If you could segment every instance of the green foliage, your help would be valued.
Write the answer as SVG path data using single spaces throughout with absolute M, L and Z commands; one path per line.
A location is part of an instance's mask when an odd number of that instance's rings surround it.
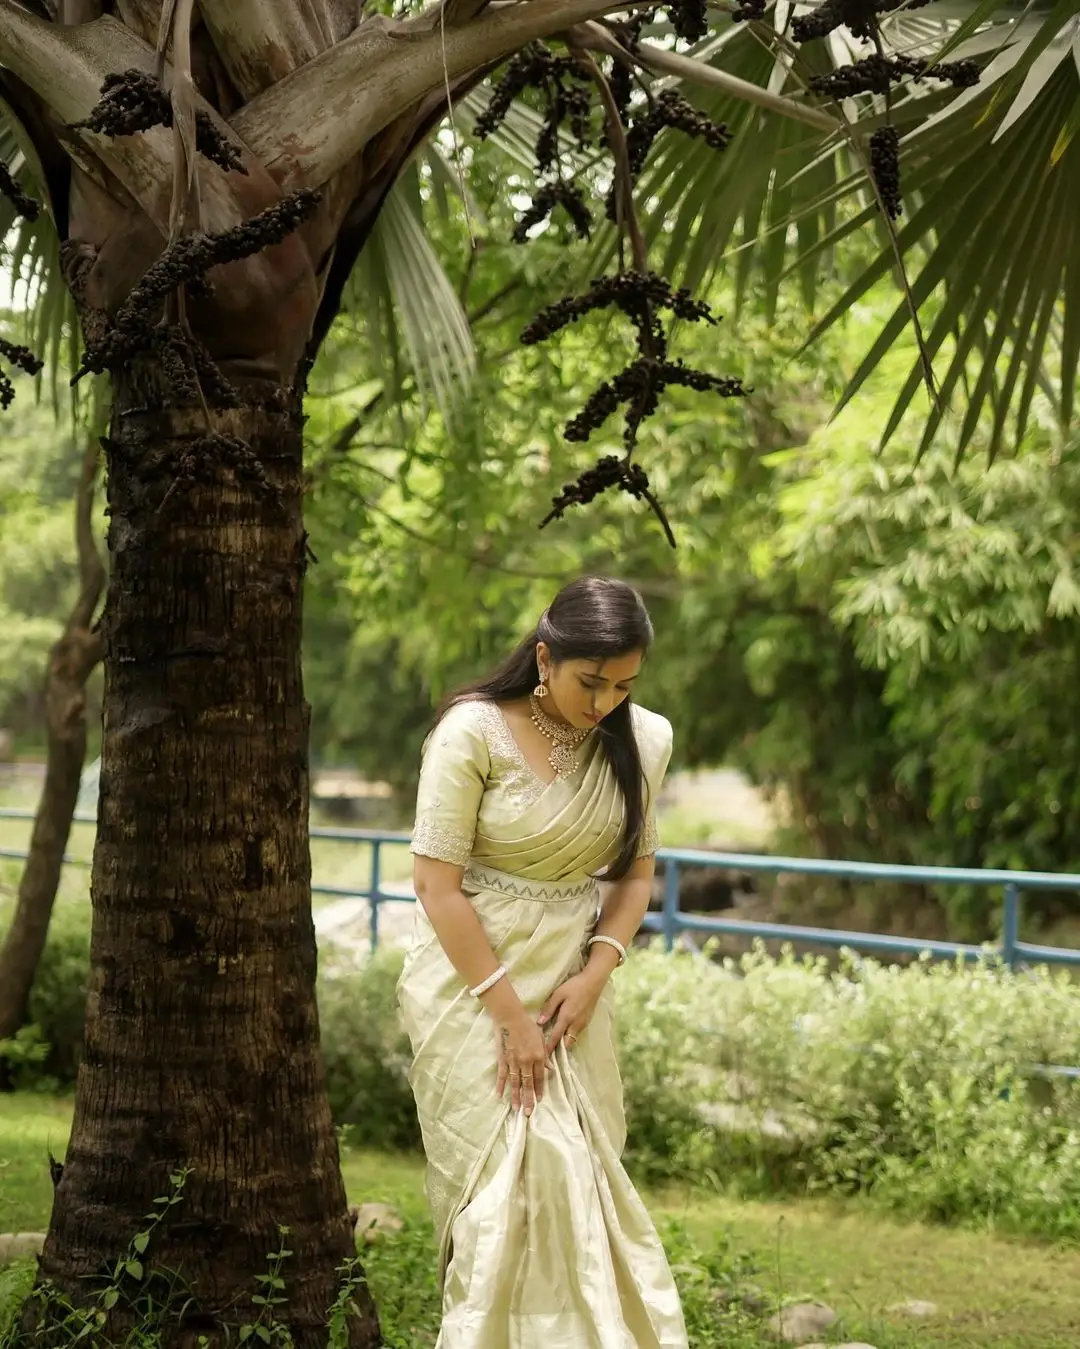
M 73 1083 L 82 1050 L 82 1027 L 89 975 L 89 903 L 84 906 L 59 905 L 53 915 L 46 945 L 37 970 L 29 1005 L 29 1023 L 17 1039 L 14 1048 L 0 1046 L 0 1052 L 14 1067 L 18 1084 L 48 1090 Z M 0 932 L 5 928 L 10 911 L 0 904 Z
M 333 952 L 321 952 L 324 973 L 319 986 L 319 1015 L 328 1094 L 335 1122 L 348 1126 L 350 1143 L 404 1149 L 420 1145 L 419 1128 L 407 1076 L 412 1052 L 397 1015 L 395 987 L 401 970 L 401 956 L 395 952 L 382 952 L 350 974 L 333 970 Z
M 738 967 L 648 952 L 636 956 L 618 976 L 620 1050 L 629 1132 L 626 1162 L 640 1179 L 690 1179 L 757 1192 L 781 1187 L 864 1194 L 910 1215 L 950 1221 L 991 1221 L 1011 1229 L 1073 1239 L 1080 1236 L 1080 1085 L 1032 1076 L 1034 1065 L 1073 1062 L 1080 1037 L 1080 990 L 1065 977 L 917 963 L 905 969 L 854 961 L 834 973 L 823 962 L 750 956 Z M 364 969 L 341 976 L 351 999 L 363 998 Z M 388 997 L 393 959 L 387 954 L 372 978 Z
M 0 1345 L 7 1344 L 12 1336 L 15 1323 L 21 1312 L 22 1306 L 31 1292 L 36 1274 L 36 1262 L 32 1260 L 16 1261 L 8 1266 L 0 1265 Z
M 739 1168 L 736 1183 L 753 1187 L 781 1185 L 865 1195 L 913 1216 L 952 1221 L 990 1221 L 1011 1229 L 1073 1239 L 1080 1235 L 1080 1185 L 1076 1163 L 1080 1134 L 1080 1086 L 1068 1080 L 1040 1078 L 1036 1065 L 1072 1063 L 1080 1036 L 1080 989 L 1064 975 L 1017 975 L 989 966 L 967 969 L 923 961 L 903 969 L 854 960 L 834 972 L 822 961 L 748 957 L 736 968 L 650 954 L 631 962 L 619 987 L 627 1066 L 642 1025 L 661 994 L 669 1021 L 680 1017 L 697 1050 L 679 1077 L 679 1096 L 692 1098 L 710 1121 L 714 1169 L 722 1177 Z
M 79 477 L 81 452 L 71 431 L 58 428 L 50 411 L 22 397 L 4 413 L 3 438 L 0 444 L 0 726 L 15 730 L 22 737 L 38 738 L 43 724 L 41 693 L 46 659 L 76 596 L 77 576 L 74 517 L 75 492 Z M 92 703 L 99 697 L 96 680 L 90 690 Z
M 50 1047 L 37 1024 L 27 1024 L 20 1028 L 12 1038 L 0 1039 L 0 1062 L 4 1067 L 6 1076 L 15 1090 L 34 1088 L 52 1090 L 55 1084 L 53 1080 L 42 1075 L 42 1066 L 50 1056 Z
M 883 404 L 894 396 L 912 351 L 900 345 L 833 424 L 822 428 L 826 407 L 850 373 L 859 344 L 890 301 L 883 288 L 815 347 L 814 363 L 787 361 L 775 334 L 800 335 L 795 311 L 743 312 L 711 335 L 707 354 L 689 329 L 681 336 L 688 361 L 741 369 L 759 390 L 751 400 L 718 408 L 686 394 L 645 448 L 656 485 L 675 520 L 681 548 L 673 555 L 632 502 L 603 498 L 537 535 L 546 500 L 572 472 L 560 427 L 595 378 L 599 330 L 567 333 L 554 368 L 538 350 L 516 345 L 522 318 L 536 306 L 511 296 L 478 331 L 477 394 L 450 431 L 418 404 L 380 410 L 363 384 L 347 448 L 335 436 L 345 409 L 314 399 L 312 530 L 324 571 L 314 579 L 314 611 L 321 625 L 313 700 L 349 731 L 335 744 L 408 798 L 432 701 L 506 651 L 562 581 L 584 570 L 614 571 L 637 582 L 651 604 L 659 634 L 640 695 L 676 723 L 676 766 L 738 765 L 786 811 L 790 850 L 887 862 L 1077 870 L 1077 673 L 1072 628 L 1080 593 L 1073 560 L 1079 484 L 1074 455 L 1047 432 L 1033 432 L 1008 461 L 954 463 L 950 447 L 915 458 L 923 423 L 909 418 L 882 453 L 876 450 Z M 934 929 L 977 940 L 994 937 L 998 903 L 987 893 L 957 890 L 916 896 Z M 911 895 L 875 893 L 871 921 L 903 926 Z M 1026 902 L 1031 924 L 1054 922 L 1066 912 L 1059 901 L 1033 895 Z M 802 889 L 803 917 L 839 900 Z M 598 453 L 618 448 L 614 429 L 599 436 Z
M 1063 975 L 918 962 L 903 969 L 852 959 L 833 971 L 821 960 L 771 959 L 757 953 L 734 965 L 639 952 L 617 977 L 621 1063 L 628 1129 L 627 1164 L 640 1180 L 685 1180 L 754 1193 L 791 1189 L 863 1194 L 909 1215 L 947 1221 L 989 1221 L 1016 1230 L 1072 1239 L 1080 1237 L 1080 1083 L 1038 1075 L 1037 1064 L 1074 1064 L 1080 1036 L 1080 987 Z M 328 1090 L 335 1118 L 356 1145 L 415 1149 L 420 1137 L 408 1081 L 409 1046 L 398 1021 L 395 990 L 403 955 L 389 950 L 362 964 L 342 964 L 332 949 L 324 951 L 319 1000 Z M 78 986 L 73 942 L 54 987 Z M 38 1023 L 78 1030 L 41 1003 L 35 1008 Z M 53 1043 L 53 1062 L 74 1062 L 76 1046 Z

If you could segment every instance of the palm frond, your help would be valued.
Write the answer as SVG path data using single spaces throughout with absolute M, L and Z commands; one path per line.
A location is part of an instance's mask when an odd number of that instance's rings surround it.
M 892 117 L 903 132 L 905 216 L 897 235 L 942 392 L 941 404 L 927 419 L 921 448 L 933 440 L 958 389 L 966 394 L 951 416 L 961 450 L 985 433 L 992 455 L 1024 432 L 1038 388 L 1049 389 L 1060 420 L 1072 417 L 1080 352 L 1080 98 L 1080 24 L 1075 0 L 1021 10 L 1008 0 L 956 1 L 893 16 L 888 41 L 933 60 L 935 53 L 984 59 L 984 80 L 976 88 L 945 97 L 912 91 L 896 101 Z M 653 238 L 684 285 L 700 286 L 718 266 L 732 270 L 740 297 L 753 289 L 772 305 L 779 283 L 795 274 L 808 307 L 814 305 L 835 244 L 862 226 L 879 224 L 862 169 L 839 137 L 827 140 L 803 127 L 696 89 L 693 100 L 711 117 L 727 121 L 735 134 L 726 152 L 716 156 L 673 135 L 660 140 L 642 184 Z M 895 257 L 883 236 L 876 254 L 816 324 L 811 343 L 895 269 Z M 745 35 L 724 44 L 724 69 L 782 90 L 769 47 Z M 844 403 L 854 396 L 912 322 L 911 308 L 902 298 L 845 390 Z M 912 406 L 923 375 L 916 364 L 896 402 L 883 435 L 888 439 Z M 805 50 L 792 77 L 796 93 L 816 61 L 844 54 L 833 45 L 819 44 Z M 869 98 L 861 106 L 857 134 L 865 135 L 883 115 L 883 105 Z
M 391 191 L 355 269 L 346 300 L 346 310 L 363 316 L 366 337 L 392 391 L 400 389 L 405 356 L 421 388 L 434 398 L 444 416 L 451 416 L 454 405 L 471 378 L 475 368 L 475 355 L 468 320 L 451 283 L 425 233 L 418 207 L 419 194 L 415 164 Z
M 11 108 L 0 99 L 0 156 L 28 196 L 42 203 L 42 208 L 33 222 L 17 216 L 11 203 L 0 196 L 0 261 L 7 273 L 12 292 L 23 313 L 25 343 L 46 363 L 37 383 L 39 397 L 46 384 L 55 413 L 77 408 L 77 395 L 69 389 L 67 376 L 78 365 L 80 333 L 76 308 L 61 274 L 59 255 L 59 238 L 46 196 L 44 178 L 28 140 Z

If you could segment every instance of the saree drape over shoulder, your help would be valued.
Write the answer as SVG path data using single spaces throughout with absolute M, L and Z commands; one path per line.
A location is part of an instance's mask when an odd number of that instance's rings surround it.
M 438 1349 L 686 1349 L 687 1338 L 677 1292 L 655 1227 L 619 1161 L 625 1138 L 622 1092 L 613 1037 L 611 988 L 606 990 L 590 1024 L 571 1049 L 560 1043 L 542 1100 L 528 1119 L 495 1096 L 497 1062 L 494 1026 L 447 959 L 419 904 L 415 932 L 399 987 L 400 1004 L 415 1056 L 411 1076 L 427 1158 L 427 1191 L 440 1243 L 443 1319 Z M 458 705 L 442 720 L 425 747 L 412 851 L 466 868 L 462 886 L 527 1010 L 537 1015 L 552 992 L 585 964 L 587 940 L 597 922 L 599 896 L 595 876 L 616 854 L 623 818 L 621 797 L 596 736 L 582 749 L 575 774 L 545 785 L 527 764 L 498 706 L 480 701 Z M 646 780 L 648 824 L 640 853 L 648 856 L 657 846 L 654 807 L 671 752 L 671 727 L 662 717 L 635 707 L 631 710 Z

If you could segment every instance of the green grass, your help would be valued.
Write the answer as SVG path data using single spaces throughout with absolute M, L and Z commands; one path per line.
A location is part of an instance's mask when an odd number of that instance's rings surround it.
M 992 1234 L 887 1221 L 858 1203 L 799 1202 L 741 1202 L 696 1191 L 670 1190 L 645 1196 L 662 1230 L 675 1221 L 699 1250 L 707 1250 L 726 1234 L 735 1250 L 752 1257 L 756 1281 L 772 1297 L 824 1299 L 841 1314 L 844 1337 L 886 1349 L 1073 1349 L 1080 1338 L 1080 1251 L 1009 1239 Z M 406 1232 L 367 1251 L 365 1261 L 388 1328 L 388 1344 L 423 1349 L 433 1343 L 435 1309 L 431 1271 L 433 1252 L 422 1189 L 422 1162 L 415 1157 L 345 1150 L 342 1164 L 352 1202 L 378 1201 L 395 1205 L 406 1219 Z M 0 1099 L 0 1231 L 41 1230 L 47 1224 L 52 1198 L 46 1151 L 62 1154 L 70 1123 L 70 1103 L 30 1094 Z M 912 1324 L 887 1313 L 888 1306 L 910 1299 L 931 1300 L 940 1308 L 937 1318 Z M 767 1341 L 745 1329 L 714 1341 L 717 1349 L 756 1349 Z

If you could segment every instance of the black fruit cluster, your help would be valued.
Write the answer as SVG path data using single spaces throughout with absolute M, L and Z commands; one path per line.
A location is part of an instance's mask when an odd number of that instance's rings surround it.
M 922 8 L 933 0 L 825 0 L 810 13 L 795 18 L 791 27 L 791 34 L 795 41 L 801 43 L 825 37 L 839 27 L 846 26 L 857 38 L 872 39 L 877 33 L 879 16 L 903 7 L 905 11 Z
M 641 172 L 650 149 L 660 131 L 665 128 L 676 129 L 691 137 L 704 140 L 712 149 L 723 150 L 730 142 L 731 134 L 725 124 L 715 122 L 699 111 L 674 89 L 667 89 L 662 92 L 643 115 L 635 119 L 627 137 L 631 171 L 636 175 Z
M 200 481 L 207 482 L 225 470 L 231 471 L 237 480 L 249 484 L 259 497 L 280 501 L 280 495 L 269 479 L 263 465 L 247 443 L 241 439 L 216 433 L 208 433 L 189 441 L 172 465 L 172 480 L 157 510 L 160 515 L 177 493 L 194 488 Z
M 575 185 L 558 180 L 538 188 L 529 208 L 517 223 L 512 236 L 514 242 L 525 243 L 530 229 L 550 217 L 556 206 L 561 206 L 569 217 L 579 238 L 588 239 L 591 233 L 592 217 L 582 190 Z
M 118 312 L 115 320 L 99 340 L 87 343 L 82 363 L 72 382 L 91 372 L 103 372 L 113 368 L 137 353 L 152 350 L 160 302 L 182 285 L 201 278 L 212 267 L 246 258 L 283 241 L 311 215 L 320 201 L 320 193 L 302 189 L 232 229 L 215 234 L 197 233 L 177 239 L 149 269 Z
M 887 214 L 893 219 L 899 218 L 903 210 L 900 186 L 900 167 L 899 134 L 895 127 L 886 125 L 876 130 L 870 138 L 870 165 L 873 178 Z
M 478 139 L 486 139 L 503 123 L 514 101 L 530 88 L 538 89 L 545 99 L 545 115 L 536 143 L 537 164 L 541 172 L 547 172 L 558 159 L 559 134 L 563 125 L 567 124 L 582 150 L 593 145 L 591 82 L 588 73 L 578 61 L 569 56 L 557 56 L 543 44 L 531 43 L 510 62 L 497 84 L 487 107 L 477 120 L 474 129 Z
M 763 20 L 766 12 L 766 0 L 742 0 L 734 9 L 731 17 L 734 22 L 750 22 Z
M 635 270 L 598 278 L 583 296 L 562 299 L 540 313 L 523 332 L 521 341 L 528 346 L 546 339 L 578 319 L 605 308 L 615 308 L 630 318 L 636 329 L 637 358 L 611 379 L 603 382 L 590 396 L 580 413 L 567 424 L 564 435 L 572 442 L 585 442 L 622 404 L 626 407 L 624 441 L 629 454 L 634 449 L 641 424 L 656 411 L 662 394 L 669 384 L 717 392 L 724 396 L 740 396 L 746 392 L 739 380 L 713 376 L 668 359 L 668 339 L 656 312 L 665 309 L 687 321 L 716 323 L 710 307 L 654 273 Z
M 14 344 L 0 337 L 0 355 L 12 365 L 26 373 L 36 375 L 43 367 L 43 362 L 24 346 Z M 15 396 L 15 390 L 12 381 L 4 371 L 0 369 L 0 409 L 6 410 L 11 404 Z
M 669 385 L 678 385 L 698 391 L 712 391 L 723 397 L 743 397 L 749 392 L 739 379 L 716 376 L 687 366 L 682 362 L 641 355 L 612 379 L 600 385 L 589 398 L 581 412 L 568 423 L 564 433 L 570 442 L 585 442 L 603 425 L 620 404 L 626 404 L 625 444 L 629 450 L 633 450 L 641 424 L 656 411 L 661 396 Z
M 565 485 L 552 500 L 552 509 L 540 524 L 540 529 L 562 517 L 571 506 L 588 504 L 605 491 L 614 486 L 636 499 L 646 500 L 660 522 L 671 546 L 675 547 L 675 539 L 666 515 L 660 503 L 651 490 L 648 475 L 640 465 L 614 456 L 604 456 L 572 482 Z
M 695 43 L 703 39 L 708 32 L 707 0 L 675 0 L 665 6 L 672 26 L 677 36 L 687 42 Z
M 725 124 L 715 122 L 700 112 L 674 89 L 664 91 L 634 118 L 627 134 L 627 150 L 631 175 L 636 179 L 643 170 L 650 151 L 659 133 L 665 128 L 676 129 L 692 137 L 702 139 L 713 149 L 722 150 L 730 143 L 731 134 Z M 609 220 L 617 220 L 618 184 L 613 184 L 607 198 L 606 211 Z
M 809 81 L 810 88 L 817 94 L 839 100 L 865 93 L 884 95 L 894 86 L 905 79 L 921 80 L 932 79 L 960 88 L 970 87 L 978 82 L 980 75 L 979 66 L 973 61 L 943 62 L 931 67 L 916 59 L 904 56 L 885 56 L 876 54 L 854 63 L 812 76 Z
M 617 308 L 639 323 L 646 310 L 659 308 L 668 309 L 678 317 L 690 321 L 717 322 L 708 304 L 693 297 L 688 290 L 673 287 L 666 279 L 655 273 L 630 270 L 597 278 L 587 292 L 580 296 L 564 298 L 543 310 L 523 331 L 521 340 L 524 345 L 533 345 L 542 341 L 586 315 L 608 307 Z
M 99 101 L 86 119 L 73 125 L 72 129 L 84 129 L 110 137 L 133 135 L 156 126 L 172 127 L 173 111 L 169 95 L 153 75 L 136 68 L 108 75 L 101 88 Z M 226 170 L 246 174 L 240 149 L 225 136 L 206 111 L 201 109 L 196 112 L 196 147 L 199 153 Z

